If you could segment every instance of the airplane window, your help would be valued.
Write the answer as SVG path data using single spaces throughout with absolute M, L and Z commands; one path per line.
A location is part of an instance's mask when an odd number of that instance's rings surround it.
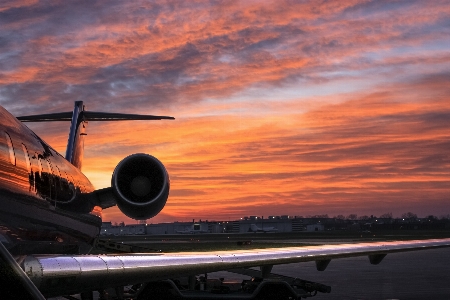
M 62 176 L 60 171 L 58 167 L 58 166 L 55 165 L 55 181 L 57 186 L 55 187 L 60 190 L 62 189 L 61 176 Z
M 31 167 L 29 155 L 26 147 L 23 143 L 22 146 L 24 153 L 26 164 L 27 169 L 28 173 L 31 173 Z
M 45 159 L 46 164 L 48 169 L 48 172 L 53 174 L 53 169 L 52 171 L 51 165 L 48 159 Z
M 10 157 L 10 160 L 11 164 L 16 165 L 16 160 L 13 146 L 12 141 L 8 133 L 5 132 L 6 140 L 8 145 Z
M 37 153 L 36 155 L 38 158 L 37 162 L 38 161 L 39 176 L 42 176 L 42 165 L 41 158 Z
M 67 199 L 65 200 L 71 200 L 74 195 L 75 189 L 73 183 L 73 178 L 71 178 L 71 176 L 66 173 L 68 172 L 63 172 L 65 173 L 65 177 L 67 180 L 67 196 L 66 194 Z
M 56 176 L 61 177 L 62 177 L 60 170 L 59 170 L 58 166 L 55 166 L 56 172 L 57 170 Z
M 46 159 L 45 160 L 49 171 L 50 183 L 51 188 L 50 191 L 50 198 L 52 199 L 56 199 L 57 197 L 57 181 L 58 177 L 54 175 L 56 175 L 56 174 L 52 164 L 49 158 L 48 158 Z M 56 206 L 56 203 L 55 204 Z

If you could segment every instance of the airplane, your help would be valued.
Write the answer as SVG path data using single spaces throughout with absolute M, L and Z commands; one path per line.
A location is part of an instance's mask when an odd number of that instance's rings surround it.
M 273 227 L 261 227 L 263 228 L 258 227 L 256 224 L 251 224 L 249 229 L 253 232 L 261 232 L 265 233 L 270 232 L 275 232 L 279 230 Z
M 298 286 L 309 295 L 319 292 L 329 292 L 329 287 L 317 283 L 296 279 L 280 281 L 273 280 L 272 265 L 314 261 L 318 270 L 323 272 L 332 259 L 367 255 L 371 264 L 379 264 L 388 253 L 450 247 L 450 239 L 443 239 L 342 244 L 257 250 L 192 253 L 107 254 L 97 255 L 89 254 L 99 234 L 102 221 L 97 211 L 115 206 L 132 219 L 147 219 L 156 215 L 163 209 L 169 196 L 170 182 L 168 173 L 162 162 L 149 154 L 139 153 L 131 154 L 118 163 L 113 172 L 110 187 L 97 190 L 81 171 L 85 131 L 89 121 L 150 120 L 173 120 L 173 117 L 99 112 L 87 111 L 82 101 L 76 101 L 73 111 L 67 112 L 16 117 L 0 106 L 0 282 L 2 299 L 43 299 L 56 296 L 80 294 L 82 299 L 92 299 L 93 292 L 113 287 L 120 292 L 120 288 L 127 285 L 138 285 L 133 299 L 164 298 L 169 300 L 172 294 L 177 299 L 210 299 L 208 295 L 192 296 L 181 291 L 173 278 L 184 276 L 188 278 L 190 291 L 195 286 L 196 275 L 225 270 L 243 274 L 256 274 L 262 280 L 253 282 L 253 290 L 240 298 L 233 294 L 233 299 L 266 299 L 274 290 L 279 299 L 299 299 Z M 70 121 L 69 136 L 65 156 L 61 155 L 26 126 L 23 122 L 45 122 L 50 121 Z M 257 271 L 249 267 L 260 267 Z

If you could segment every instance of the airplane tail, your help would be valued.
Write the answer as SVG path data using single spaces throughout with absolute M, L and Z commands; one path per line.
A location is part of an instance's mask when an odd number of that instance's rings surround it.
M 151 120 L 174 119 L 173 117 L 163 116 L 144 115 L 115 113 L 95 112 L 86 111 L 83 101 L 76 101 L 74 109 L 72 112 L 64 112 L 58 113 L 23 116 L 16 118 L 23 122 L 35 122 L 58 121 L 71 121 L 71 123 L 65 158 L 77 168 L 81 169 L 84 149 L 84 139 L 86 127 L 89 121 L 111 121 L 134 120 Z
M 72 113 L 71 123 L 65 158 L 75 166 L 81 170 L 83 156 L 84 152 L 84 136 L 86 135 L 85 131 L 87 123 L 82 116 L 84 109 L 83 101 L 76 101 L 74 109 Z

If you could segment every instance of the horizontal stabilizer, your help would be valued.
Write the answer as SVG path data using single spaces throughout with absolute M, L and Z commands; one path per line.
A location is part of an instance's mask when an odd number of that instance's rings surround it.
M 110 113 L 101 112 L 97 112 L 83 111 L 83 115 L 86 121 L 108 121 L 131 120 L 150 120 L 175 119 L 174 117 L 166 116 L 143 115 L 135 114 Z
M 113 113 L 99 112 L 83 111 L 79 114 L 83 121 L 111 121 L 134 120 L 158 120 L 169 119 L 173 120 L 175 117 L 147 115 L 131 114 Z M 62 113 L 45 114 L 25 116 L 18 117 L 17 119 L 23 122 L 37 122 L 60 121 L 71 121 L 72 119 L 73 112 L 60 112 Z
M 88 121 L 113 121 L 136 120 L 174 120 L 174 117 L 166 116 L 145 115 L 101 112 L 86 111 L 83 101 L 76 101 L 73 112 L 66 112 L 21 116 L 16 118 L 23 122 L 38 122 L 61 121 L 67 121 L 71 122 L 69 136 L 67 145 L 65 158 L 77 168 L 81 169 L 83 155 L 85 131 Z
M 71 121 L 72 119 L 73 111 L 68 111 L 70 112 L 66 112 L 47 114 L 33 115 L 16 117 L 18 118 L 17 119 L 23 122 L 36 122 L 57 121 Z

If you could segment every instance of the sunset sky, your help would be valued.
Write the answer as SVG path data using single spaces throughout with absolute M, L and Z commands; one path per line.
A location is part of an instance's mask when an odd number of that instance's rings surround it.
M 195 219 L 232 220 L 245 216 L 340 214 L 377 215 L 391 212 L 395 217 L 410 211 L 420 216 L 450 214 L 450 1 L 80 1 L 51 1 L 15 0 L 0 2 L 0 104 L 16 116 L 72 110 L 74 101 L 85 101 L 86 110 L 175 116 L 175 121 L 90 122 L 88 126 L 83 171 L 96 188 L 108 187 L 115 167 L 121 159 L 132 153 L 143 152 L 157 156 L 165 165 L 171 177 L 171 190 L 167 205 L 160 214 L 148 222 L 183 221 Z M 69 124 L 55 122 L 47 124 L 28 124 L 32 129 L 58 151 L 65 153 Z M 103 211 L 104 221 L 132 223 L 116 207 Z

